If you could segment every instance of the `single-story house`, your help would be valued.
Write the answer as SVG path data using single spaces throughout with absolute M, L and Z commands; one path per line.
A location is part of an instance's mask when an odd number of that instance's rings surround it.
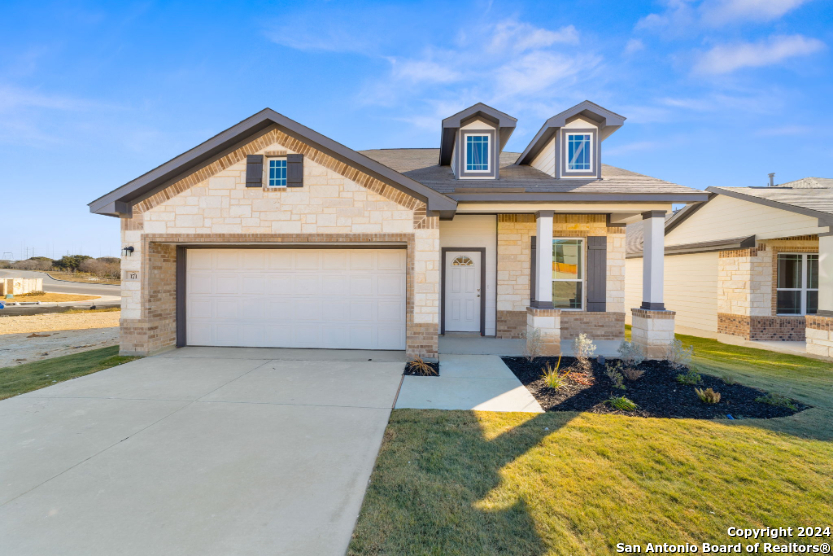
M 649 229 L 659 230 L 672 204 L 707 201 L 707 193 L 603 164 L 603 141 L 624 125 L 625 118 L 587 100 L 548 119 L 521 154 L 503 151 L 516 126 L 516 119 L 481 102 L 439 122 L 439 148 L 389 149 L 357 152 L 268 108 L 90 203 L 90 211 L 120 219 L 123 250 L 121 353 L 150 354 L 176 346 L 245 346 L 406 350 L 409 357 L 437 358 L 439 334 L 465 332 L 500 338 L 521 338 L 530 330 L 540 330 L 546 353 L 560 354 L 560 343 L 584 332 L 596 339 L 621 340 L 628 307 L 625 302 L 625 225 L 643 219 Z M 655 276 L 634 311 L 634 338 L 659 357 L 673 336 L 673 315 L 662 303 L 663 236 L 659 232 L 645 260 L 646 275 Z
M 726 342 L 751 341 L 806 342 L 806 353 L 828 357 L 833 356 L 833 339 L 830 335 L 833 311 L 833 179 L 806 178 L 784 184 L 759 187 L 708 187 L 709 201 L 688 206 L 668 217 L 665 224 L 665 299 L 669 309 L 675 311 L 677 332 L 715 338 Z M 634 222 L 627 229 L 626 299 L 628 304 L 637 302 L 641 297 L 642 276 L 643 224 Z

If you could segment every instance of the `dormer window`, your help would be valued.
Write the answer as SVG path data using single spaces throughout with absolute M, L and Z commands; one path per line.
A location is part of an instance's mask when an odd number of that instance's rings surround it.
M 490 134 L 468 134 L 465 136 L 466 144 L 466 157 L 465 164 L 466 172 L 481 172 L 488 173 L 490 170 L 490 151 L 489 144 Z
M 567 169 L 570 171 L 592 171 L 591 141 L 593 136 L 589 133 L 567 133 Z

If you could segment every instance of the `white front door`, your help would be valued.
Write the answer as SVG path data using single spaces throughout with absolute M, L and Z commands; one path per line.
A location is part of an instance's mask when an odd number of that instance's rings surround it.
M 446 253 L 445 314 L 445 331 L 458 331 L 477 332 L 481 330 L 481 297 L 482 293 L 481 272 L 481 253 L 477 251 L 465 252 L 455 251 Z

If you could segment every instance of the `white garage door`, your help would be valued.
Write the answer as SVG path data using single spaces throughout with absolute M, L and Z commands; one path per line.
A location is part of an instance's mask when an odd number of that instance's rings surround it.
M 404 249 L 190 249 L 187 253 L 186 288 L 186 333 L 188 346 L 231 346 L 372 349 L 404 350 L 406 341 L 406 253 Z

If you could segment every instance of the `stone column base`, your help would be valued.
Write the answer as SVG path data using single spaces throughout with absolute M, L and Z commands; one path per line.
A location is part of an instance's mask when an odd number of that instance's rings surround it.
M 674 340 L 675 318 L 675 312 L 664 310 L 649 310 L 638 308 L 632 308 L 632 341 L 644 349 L 647 359 L 656 360 L 665 360 L 667 349 Z
M 805 330 L 806 346 L 806 353 L 824 357 L 833 357 L 833 317 L 829 317 L 812 315 L 807 315 L 805 320 L 806 326 Z
M 529 307 L 527 309 L 527 335 L 536 329 L 540 331 L 542 346 L 540 355 L 545 356 L 556 356 L 561 355 L 561 309 L 544 309 Z

